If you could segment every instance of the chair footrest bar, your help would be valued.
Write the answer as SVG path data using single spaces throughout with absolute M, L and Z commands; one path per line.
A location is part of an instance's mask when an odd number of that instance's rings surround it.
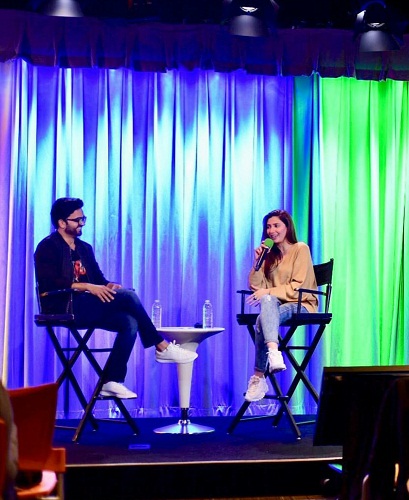
M 276 395 L 266 394 L 263 399 L 276 400 L 282 402 L 287 402 L 289 401 L 289 397 L 285 395 L 281 396 L 280 395 Z

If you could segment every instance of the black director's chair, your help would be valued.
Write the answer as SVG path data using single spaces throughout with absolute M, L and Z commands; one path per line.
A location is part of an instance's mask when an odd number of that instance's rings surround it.
M 112 353 L 112 347 L 102 348 L 89 348 L 88 343 L 96 328 L 88 328 L 82 336 L 76 325 L 72 305 L 74 293 L 87 293 L 77 291 L 73 289 L 66 289 L 47 292 L 39 294 L 37 285 L 37 294 L 39 313 L 35 315 L 34 320 L 37 326 L 45 327 L 63 368 L 56 382 L 59 388 L 66 381 L 64 407 L 65 413 L 68 408 L 68 386 L 71 385 L 84 411 L 83 415 L 76 429 L 72 440 L 77 443 L 87 422 L 91 424 L 94 430 L 98 429 L 97 419 L 93 415 L 94 406 L 98 400 L 113 400 L 123 416 L 125 420 L 117 419 L 98 419 L 116 422 L 127 422 L 135 434 L 139 434 L 139 429 L 130 415 L 128 410 L 120 398 L 113 396 L 99 396 L 104 380 L 104 370 L 95 358 L 94 353 Z M 73 368 L 82 353 L 83 353 L 98 376 L 98 380 L 91 397 L 87 400 L 73 372 Z M 67 313 L 57 314 L 43 313 L 41 299 L 51 295 L 67 297 Z M 62 347 L 55 330 L 58 326 L 68 329 L 70 335 L 74 340 L 76 345 L 72 347 Z M 105 365 L 106 366 L 109 360 L 109 355 Z
M 264 418 L 273 418 L 272 425 L 277 427 L 284 413 L 289 417 L 290 424 L 299 440 L 301 436 L 301 432 L 289 407 L 289 402 L 301 380 L 317 404 L 319 396 L 305 372 L 326 327 L 333 317 L 329 310 L 332 288 L 333 258 L 327 262 L 315 265 L 314 269 L 318 290 L 312 290 L 303 288 L 299 288 L 298 306 L 297 313 L 293 315 L 291 319 L 279 326 L 288 328 L 283 336 L 279 335 L 279 348 L 292 366 L 295 372 L 294 377 L 286 393 L 284 394 L 275 374 L 266 371 L 265 376 L 270 381 L 274 391 L 274 395 L 266 395 L 264 399 L 272 399 L 276 400 L 281 404 L 275 416 L 261 416 L 243 418 L 243 421 Z M 254 343 L 255 340 L 255 325 L 258 314 L 245 314 L 245 301 L 246 295 L 251 295 L 254 291 L 246 290 L 237 290 L 241 295 L 241 309 L 237 317 L 238 324 L 246 326 Z M 322 296 L 324 300 L 323 312 L 309 313 L 301 313 L 302 293 L 311 293 Z M 308 345 L 298 345 L 291 342 L 296 329 L 301 326 L 315 326 L 316 330 Z M 245 400 L 229 427 L 227 432 L 232 433 L 251 403 Z M 304 356 L 301 362 L 298 362 L 292 351 L 304 351 Z

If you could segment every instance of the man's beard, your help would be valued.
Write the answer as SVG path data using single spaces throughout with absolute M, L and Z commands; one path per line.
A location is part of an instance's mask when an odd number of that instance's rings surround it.
M 65 230 L 66 234 L 72 237 L 76 238 L 82 234 L 82 229 L 81 227 L 73 229 L 73 228 L 67 226 Z

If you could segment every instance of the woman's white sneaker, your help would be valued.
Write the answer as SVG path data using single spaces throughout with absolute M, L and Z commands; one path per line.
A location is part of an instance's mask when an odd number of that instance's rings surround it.
M 247 392 L 245 394 L 245 400 L 249 402 L 259 401 L 259 400 L 263 399 L 265 395 L 268 390 L 268 386 L 266 381 L 264 377 L 260 377 L 253 375 L 249 380 Z
M 268 351 L 268 360 L 269 372 L 272 373 L 278 372 L 286 370 L 286 366 L 284 362 L 282 354 L 279 350 L 270 348 Z

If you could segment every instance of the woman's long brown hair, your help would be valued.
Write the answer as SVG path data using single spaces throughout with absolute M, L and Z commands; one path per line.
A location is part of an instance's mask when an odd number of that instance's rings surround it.
M 284 223 L 287 228 L 287 233 L 286 237 L 287 241 L 291 244 L 297 243 L 297 239 L 296 232 L 293 220 L 291 216 L 287 211 L 283 210 L 273 210 L 264 216 L 263 221 L 263 226 L 262 241 L 268 238 L 267 229 L 267 224 L 269 219 L 273 217 L 277 217 Z M 264 272 L 266 277 L 268 277 L 271 269 L 274 269 L 279 263 L 282 259 L 282 254 L 280 250 L 277 245 L 273 245 L 269 253 L 267 254 L 264 265 Z

